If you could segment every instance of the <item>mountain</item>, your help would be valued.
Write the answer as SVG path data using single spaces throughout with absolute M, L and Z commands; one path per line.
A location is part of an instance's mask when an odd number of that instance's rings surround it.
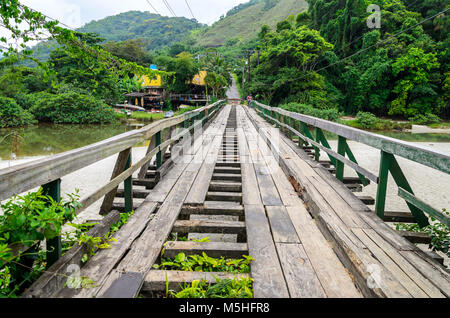
M 195 31 L 196 40 L 196 44 L 200 46 L 215 47 L 223 45 L 230 41 L 229 43 L 245 42 L 256 37 L 262 25 L 266 24 L 274 28 L 276 24 L 291 15 L 296 15 L 308 9 L 308 5 L 306 1 L 302 0 L 253 0 L 235 7 L 231 10 L 217 22 L 210 27 L 201 31 Z
M 134 11 L 127 12 L 105 18 L 97 21 L 93 21 L 78 29 L 81 32 L 95 32 L 104 38 L 108 41 L 121 41 L 138 38 L 142 38 L 148 42 L 147 49 L 151 50 L 160 48 L 167 45 L 178 42 L 186 38 L 191 32 L 205 26 L 193 19 L 189 19 L 182 17 L 166 17 L 146 12 Z

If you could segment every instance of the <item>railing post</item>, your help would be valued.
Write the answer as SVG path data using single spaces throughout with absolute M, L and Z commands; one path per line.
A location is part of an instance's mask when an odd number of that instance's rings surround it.
M 161 150 L 157 153 L 156 158 L 156 169 L 159 169 L 162 165 L 162 154 Z M 158 147 L 160 146 L 162 142 L 161 135 L 161 131 L 160 131 L 156 133 L 156 147 Z
M 337 159 L 336 160 L 336 178 L 342 182 L 343 182 L 344 176 L 344 163 Z M 346 138 L 342 137 L 343 136 L 338 136 L 338 151 L 337 149 L 338 154 L 339 154 L 345 157 L 347 144 L 346 143 Z
M 132 176 L 128 177 L 130 178 L 125 179 L 124 184 L 124 188 L 125 208 L 125 212 L 131 212 L 133 209 L 133 199 L 132 180 Z M 132 152 L 131 150 L 124 170 L 126 170 L 130 168 L 132 164 Z
M 316 137 L 315 139 L 317 143 L 320 143 L 321 138 L 320 134 L 321 132 L 320 128 L 317 128 L 316 126 Z M 315 161 L 320 161 L 320 149 L 316 147 L 315 148 Z
M 54 264 L 62 255 L 62 247 L 61 236 L 57 237 L 49 240 L 47 240 L 46 244 L 47 248 L 46 257 L 47 262 L 46 267 L 48 268 Z M 61 185 L 61 178 L 56 180 L 42 186 L 44 194 L 50 197 L 58 203 L 61 199 L 61 195 L 60 191 Z
M 385 207 L 386 201 L 387 186 L 388 182 L 390 162 L 391 159 L 388 153 L 381 151 L 380 165 L 379 172 L 379 182 L 377 190 L 376 200 L 375 211 L 380 218 L 384 220 Z

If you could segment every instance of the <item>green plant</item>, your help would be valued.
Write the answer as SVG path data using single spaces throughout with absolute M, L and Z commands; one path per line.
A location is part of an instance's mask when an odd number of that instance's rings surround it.
M 79 196 L 77 191 L 73 194 L 68 194 L 68 200 L 57 202 L 50 197 L 43 194 L 43 190 L 41 187 L 37 192 L 29 193 L 23 196 L 16 196 L 4 204 L 0 206 L 4 213 L 0 218 L 0 237 L 4 238 L 7 243 L 11 244 L 22 243 L 29 246 L 37 240 L 51 239 L 61 234 L 62 225 L 67 221 L 72 221 L 75 216 L 75 211 L 79 204 Z
M 36 94 L 34 103 L 30 110 L 39 121 L 46 122 L 73 124 L 95 124 L 110 123 L 114 122 L 115 117 L 114 112 L 111 107 L 94 97 L 89 95 L 74 91 L 68 91 L 58 94 L 40 93 Z
M 216 284 L 211 284 L 204 280 L 199 281 L 199 280 L 194 281 L 190 284 L 185 284 L 180 292 L 176 293 L 172 291 L 167 291 L 166 297 L 181 298 L 253 298 L 253 288 L 252 290 L 253 279 L 246 277 L 237 277 L 233 279 L 222 279 L 216 278 Z
M 183 253 L 180 253 L 173 259 L 162 258 L 160 265 L 155 264 L 153 268 L 164 270 L 177 270 L 186 271 L 209 272 L 219 272 L 242 273 L 250 273 L 250 264 L 253 259 L 252 257 L 244 255 L 242 259 L 225 259 L 224 257 L 216 258 L 209 257 L 204 251 L 201 255 L 193 255 L 187 256 Z
M 418 114 L 413 117 L 409 118 L 409 119 L 413 124 L 420 125 L 424 125 L 439 124 L 441 121 L 441 119 L 437 116 L 433 114 L 429 113 L 425 114 Z
M 411 224 L 399 223 L 395 224 L 397 230 L 402 231 L 406 231 L 424 233 L 428 234 L 431 238 L 431 242 L 429 247 L 434 251 L 440 251 L 444 253 L 450 258 L 450 228 L 444 224 L 431 217 L 431 224 L 421 229 L 418 224 Z M 443 209 L 443 213 L 448 216 L 450 216 L 450 212 L 446 211 L 446 209 Z
M 45 239 L 49 240 L 61 235 L 62 229 L 62 225 L 67 221 L 72 221 L 75 217 L 75 211 L 80 206 L 78 191 L 73 194 L 69 194 L 67 200 L 57 202 L 50 197 L 43 194 L 42 188 L 35 192 L 20 196 L 15 196 L 0 207 L 3 211 L 3 215 L 0 216 L 0 297 L 14 297 L 41 275 L 45 269 L 46 259 L 46 250 L 40 250 L 35 243 Z M 12 247 L 21 243 L 31 248 L 27 251 L 18 255 L 12 255 Z
M 290 103 L 288 104 L 280 105 L 280 108 L 293 112 L 299 113 L 301 114 L 319 118 L 331 121 L 336 121 L 340 118 L 340 114 L 338 110 L 334 108 L 326 109 L 322 109 L 316 108 L 310 105 L 295 103 Z
M 10 127 L 23 126 L 33 124 L 37 122 L 34 118 L 34 116 L 26 110 L 19 106 L 14 99 L 0 96 L 0 128 Z

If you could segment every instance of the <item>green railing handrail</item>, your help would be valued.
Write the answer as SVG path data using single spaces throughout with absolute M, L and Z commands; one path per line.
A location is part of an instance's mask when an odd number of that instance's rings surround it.
M 336 177 L 343 182 L 344 165 L 348 165 L 356 171 L 364 186 L 368 185 L 366 178 L 378 184 L 375 209 L 378 216 L 383 219 L 385 211 L 388 176 L 390 172 L 399 188 L 398 196 L 405 200 L 417 223 L 422 227 L 429 225 L 429 221 L 424 212 L 449 226 L 449 218 L 440 211 L 433 208 L 415 196 L 413 191 L 394 156 L 399 156 L 450 175 L 450 154 L 445 152 L 365 131 L 329 121 L 269 106 L 253 101 L 250 105 L 265 118 L 275 123 L 277 127 L 281 127 L 298 136 L 301 142 L 312 145 L 315 150 L 315 161 L 319 160 L 319 151 L 322 150 L 328 154 L 332 163 L 336 168 Z M 358 165 L 357 161 L 350 149 L 347 140 L 351 140 L 379 149 L 381 153 L 379 175 L 377 176 Z M 338 148 L 337 152 L 331 149 L 322 130 L 338 135 Z M 307 127 L 312 126 L 317 130 L 315 139 Z M 345 158 L 347 154 L 349 159 Z

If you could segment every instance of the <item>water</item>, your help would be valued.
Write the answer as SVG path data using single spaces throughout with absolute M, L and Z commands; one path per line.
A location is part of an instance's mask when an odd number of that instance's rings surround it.
M 134 128 L 123 124 L 99 125 L 69 125 L 39 124 L 39 125 L 16 129 L 0 129 L 0 161 L 13 161 L 17 159 L 23 159 L 35 157 L 47 156 L 78 148 L 107 139 L 126 132 Z

